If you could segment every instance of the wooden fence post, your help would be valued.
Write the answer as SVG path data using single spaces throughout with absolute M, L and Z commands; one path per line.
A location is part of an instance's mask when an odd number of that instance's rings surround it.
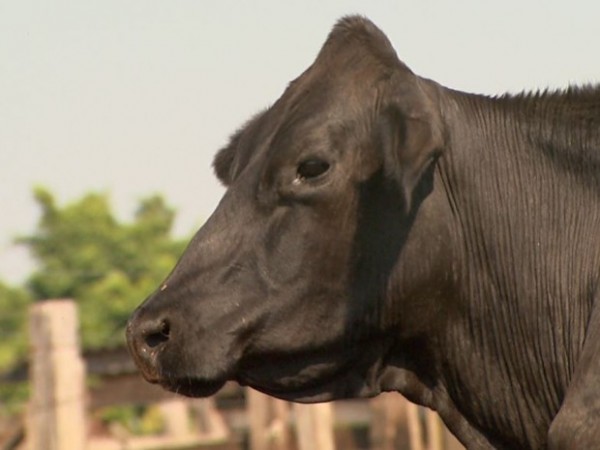
M 176 440 L 189 438 L 191 434 L 190 425 L 190 419 L 187 399 L 177 397 L 173 397 L 161 401 L 158 406 L 162 414 L 165 425 L 165 430 L 166 434 Z
M 423 437 L 423 430 L 419 413 L 419 406 L 411 402 L 407 402 L 407 422 L 409 431 L 410 447 L 411 450 L 424 450 Z
M 370 424 L 370 438 L 372 450 L 394 450 L 398 448 L 410 448 L 410 440 L 407 419 L 407 408 L 408 400 L 397 393 L 384 392 L 369 401 L 372 413 L 372 418 Z
M 445 444 L 444 450 L 465 450 L 465 448 L 455 436 L 446 428 L 444 428 L 444 446 Z
M 246 392 L 250 437 L 250 450 L 288 450 L 290 441 L 288 430 L 288 425 L 289 407 L 287 402 L 270 397 L 255 390 L 248 388 Z
M 294 410 L 296 417 L 296 425 L 298 444 L 299 450 L 335 450 L 333 426 L 333 411 L 331 403 L 320 403 L 318 404 L 294 404 Z
M 226 440 L 230 435 L 228 427 L 222 415 L 216 407 L 214 397 L 212 397 L 191 400 L 192 406 L 196 413 L 196 427 L 201 438 L 209 441 Z
M 245 390 L 247 402 L 247 409 L 249 428 L 250 450 L 268 450 L 268 434 L 267 430 L 269 425 L 269 401 L 268 397 L 251 388 Z
M 30 320 L 29 325 L 31 360 L 30 368 L 31 396 L 28 411 L 26 437 L 29 450 L 85 450 L 87 437 L 86 424 L 86 413 L 84 400 L 85 392 L 85 366 L 79 352 L 78 322 L 76 305 L 70 300 L 53 300 L 34 304 L 30 309 Z
M 444 450 L 444 426 L 442 421 L 437 412 L 434 411 L 426 407 L 425 412 L 427 427 L 427 436 L 428 450 Z

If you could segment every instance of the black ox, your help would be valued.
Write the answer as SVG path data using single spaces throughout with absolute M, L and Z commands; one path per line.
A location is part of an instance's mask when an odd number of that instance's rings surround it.
M 216 211 L 199 231 L 166 281 L 134 313 L 126 331 L 131 351 L 146 380 L 191 397 L 214 394 L 229 379 L 281 398 L 305 403 L 375 395 L 383 391 L 398 391 L 412 401 L 435 409 L 463 444 L 475 449 L 585 449 L 600 448 L 600 87 L 570 88 L 564 91 L 492 98 L 453 91 L 414 74 L 396 55 L 385 35 L 366 19 L 351 16 L 337 23 L 312 66 L 291 84 L 273 106 L 251 119 L 215 157 L 215 172 L 228 189 Z

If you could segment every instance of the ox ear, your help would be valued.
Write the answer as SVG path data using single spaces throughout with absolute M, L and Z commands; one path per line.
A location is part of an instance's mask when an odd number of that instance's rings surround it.
M 390 89 L 381 110 L 379 129 L 383 155 L 385 173 L 399 184 L 403 197 L 406 213 L 411 211 L 414 191 L 426 171 L 441 153 L 444 142 L 436 88 L 432 82 L 420 79 L 407 68 L 402 66 L 390 79 Z
M 213 167 L 216 175 L 223 185 L 228 186 L 231 184 L 235 175 L 235 159 L 240 140 L 241 130 L 240 130 L 230 138 L 228 145 L 220 150 L 216 155 L 213 161 Z
M 213 167 L 216 175 L 221 182 L 226 186 L 231 185 L 234 180 L 248 162 L 254 149 L 257 144 L 258 132 L 260 121 L 266 113 L 266 110 L 255 115 L 231 136 L 228 145 L 221 149 L 216 155 L 213 161 Z

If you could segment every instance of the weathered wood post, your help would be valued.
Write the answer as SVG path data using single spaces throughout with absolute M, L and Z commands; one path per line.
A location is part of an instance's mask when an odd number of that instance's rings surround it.
M 29 326 L 31 361 L 30 368 L 31 394 L 28 410 L 26 437 L 29 450 L 85 450 L 87 435 L 86 428 L 85 391 L 85 366 L 80 354 L 79 346 L 77 308 L 72 300 L 50 300 L 35 304 L 30 309 L 30 319 Z
M 369 401 L 372 413 L 372 417 L 370 429 L 370 438 L 372 450 L 394 450 L 398 448 L 410 448 L 410 441 L 407 420 L 407 408 L 408 400 L 396 393 L 386 393 L 380 394 Z
M 270 397 L 255 390 L 249 388 L 246 389 L 247 407 L 250 435 L 250 450 L 287 450 L 290 446 L 290 438 L 288 430 L 289 406 L 287 402 Z
M 383 393 L 369 401 L 372 409 L 371 434 L 371 446 L 373 450 L 392 450 L 398 448 L 409 448 L 413 450 L 464 450 L 463 446 L 458 441 L 446 428 L 438 414 L 432 410 L 418 406 L 409 402 L 401 396 L 395 393 Z M 424 417 L 425 423 L 421 422 Z
M 465 450 L 465 447 L 458 440 L 448 429 L 444 427 L 444 450 Z
M 245 390 L 247 405 L 246 411 L 248 415 L 250 450 L 268 450 L 268 433 L 267 431 L 269 423 L 269 401 L 267 397 L 259 392 L 249 388 Z
M 437 412 L 427 408 L 425 411 L 427 427 L 427 436 L 428 450 L 444 450 L 444 425 L 442 421 Z
M 177 397 L 173 397 L 162 400 L 158 405 L 162 414 L 165 425 L 165 434 L 176 440 L 189 438 L 191 434 L 190 425 L 190 418 L 188 404 L 186 399 Z
M 333 411 L 331 403 L 321 403 L 319 404 L 294 404 L 294 410 L 296 418 L 296 426 L 299 450 L 335 450 L 333 423 Z
M 228 427 L 222 415 L 217 408 L 213 397 L 207 398 L 200 398 L 191 401 L 192 406 L 196 413 L 196 425 L 201 439 L 209 441 L 226 440 L 230 434 Z
M 420 417 L 419 416 L 419 406 L 411 402 L 407 402 L 407 422 L 409 431 L 410 447 L 411 450 L 424 450 L 423 435 L 423 430 Z

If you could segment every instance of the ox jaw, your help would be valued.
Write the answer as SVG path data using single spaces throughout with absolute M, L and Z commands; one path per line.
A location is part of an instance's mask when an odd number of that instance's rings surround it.
M 173 358 L 165 365 L 165 359 L 173 348 L 163 347 L 157 349 L 137 348 L 134 342 L 130 341 L 131 352 L 144 379 L 174 393 L 194 398 L 211 396 L 216 393 L 229 381 L 234 381 L 243 386 L 248 386 L 271 396 L 285 400 L 301 403 L 315 403 L 350 398 L 370 398 L 390 389 L 388 385 L 390 381 L 390 369 L 382 359 L 372 357 L 377 354 L 386 354 L 375 350 L 390 349 L 388 340 L 380 336 L 342 348 L 322 348 L 311 354 L 269 355 L 242 357 L 220 365 L 218 370 L 191 370 L 179 364 L 173 365 Z M 334 362 L 328 361 L 326 357 L 333 352 L 341 358 Z M 356 352 L 356 347 L 362 347 L 364 351 Z M 357 354 L 362 356 L 358 359 L 352 356 Z
M 249 386 L 268 395 L 284 400 L 300 403 L 315 403 L 354 398 L 372 398 L 384 392 L 398 392 L 415 402 L 431 407 L 433 399 L 431 390 L 418 380 L 413 370 L 405 366 L 404 362 L 393 357 L 389 359 L 355 360 L 349 360 L 341 367 L 307 366 L 296 374 L 287 377 L 278 372 L 270 372 L 266 366 L 258 379 L 257 372 L 241 374 L 235 379 L 240 385 Z M 318 378 L 310 379 L 310 371 L 324 369 L 329 371 Z
M 353 398 L 368 398 L 373 397 L 388 389 L 386 385 L 389 381 L 389 370 L 385 356 L 390 346 L 390 342 L 383 335 L 362 341 L 358 341 L 343 348 L 336 346 L 332 348 L 326 346 L 317 350 L 313 353 L 301 355 L 297 354 L 256 359 L 250 364 L 241 363 L 239 372 L 235 379 L 239 384 L 249 386 L 268 395 L 284 400 L 302 403 L 314 403 Z M 327 357 L 336 354 L 339 358 L 333 362 Z M 362 348 L 357 352 L 357 347 Z

